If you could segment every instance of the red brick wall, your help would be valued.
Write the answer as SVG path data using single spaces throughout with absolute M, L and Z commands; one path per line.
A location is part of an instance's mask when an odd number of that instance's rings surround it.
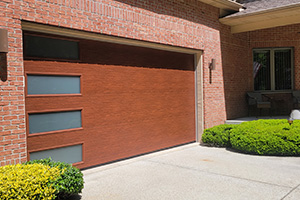
M 183 1 L 177 0 L 92 0 L 16 0 L 2 0 L 0 4 L 0 28 L 9 29 L 8 81 L 0 81 L 1 105 L 0 165 L 22 162 L 26 160 L 26 139 L 24 113 L 24 88 L 21 21 L 22 20 L 87 31 L 165 44 L 204 50 L 203 68 L 204 84 L 204 102 L 205 128 L 223 123 L 227 116 L 231 117 L 241 115 L 244 110 L 243 106 L 235 107 L 242 99 L 241 94 L 247 87 L 241 77 L 232 76 L 232 73 L 239 73 L 245 64 L 236 55 L 246 58 L 246 53 L 242 53 L 243 49 L 247 52 L 247 47 L 244 48 L 246 36 L 243 34 L 235 36 L 231 35 L 229 28 L 221 25 L 218 21 L 219 9 L 195 0 L 187 0 Z M 212 58 L 216 58 L 216 69 L 212 74 L 212 83 L 209 82 L 209 72 L 208 67 Z M 221 57 L 221 53 L 225 53 L 230 58 Z M 230 91 L 229 95 L 224 96 L 224 90 Z M 225 74 L 226 82 L 223 82 L 223 73 Z M 220 37 L 220 30 L 225 36 Z M 242 82 L 242 88 L 237 86 Z M 235 95 L 238 87 L 238 97 Z M 219 44 L 222 39 L 222 46 Z
M 249 44 L 248 39 L 249 35 L 248 33 L 230 34 L 228 26 L 223 26 L 221 30 L 221 42 L 223 73 L 225 96 L 225 106 L 227 117 L 227 119 L 232 119 L 247 116 L 248 110 L 246 99 L 246 91 L 252 91 L 252 81 L 251 83 L 252 75 L 252 64 L 248 59 L 251 54 L 249 48 Z
M 295 90 L 300 90 L 300 34 L 299 32 L 300 28 L 300 24 L 297 24 L 293 25 L 285 26 L 273 28 L 249 32 L 250 38 L 250 49 L 256 48 L 271 47 L 293 47 L 294 49 L 294 84 Z M 252 60 L 252 54 L 249 58 Z
M 26 136 L 25 132 L 24 97 L 24 84 L 23 69 L 22 46 L 22 32 L 19 17 L 15 16 L 14 9 L 11 7 L 10 0 L 0 2 L 0 28 L 8 29 L 8 35 L 9 51 L 7 55 L 7 69 L 3 72 L 3 67 L 0 71 L 5 74 L 7 73 L 7 77 L 1 78 L 0 83 L 0 159 L 0 166 L 13 163 L 18 163 L 26 161 Z M 1 66 L 5 65 L 3 62 Z M 3 77 L 2 73 L 1 77 Z
M 291 25 L 272 28 L 249 32 L 250 49 L 251 53 L 253 48 L 276 47 L 292 47 L 294 50 L 294 90 L 300 90 L 300 34 L 299 32 L 300 28 L 300 24 L 294 24 L 296 25 Z M 275 114 L 281 114 L 288 115 L 293 108 L 293 102 L 291 93 L 285 93 L 281 94 L 265 94 L 273 98 L 273 104 Z M 252 62 L 252 53 L 249 57 L 249 62 Z M 253 89 L 253 79 L 251 79 L 252 82 L 251 85 Z

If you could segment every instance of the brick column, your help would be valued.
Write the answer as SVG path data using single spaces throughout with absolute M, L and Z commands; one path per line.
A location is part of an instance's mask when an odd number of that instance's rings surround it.
M 1 71 L 0 88 L 0 161 L 0 166 L 24 162 L 27 160 L 26 145 L 25 115 L 24 86 L 23 59 L 22 38 L 21 21 L 18 19 L 10 18 L 13 9 L 11 8 L 9 3 L 2 2 L 0 5 L 1 12 L 0 17 L 0 28 L 8 31 L 8 54 L 2 54 L 0 64 Z

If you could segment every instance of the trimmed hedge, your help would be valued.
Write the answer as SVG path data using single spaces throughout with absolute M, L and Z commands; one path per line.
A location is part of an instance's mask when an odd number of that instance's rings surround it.
M 76 194 L 81 193 L 82 190 L 84 186 L 83 175 L 81 171 L 78 168 L 74 167 L 70 164 L 69 164 L 62 162 L 56 162 L 51 160 L 51 158 L 47 158 L 49 159 L 45 159 L 29 161 L 24 164 L 30 164 L 37 163 L 60 169 L 61 173 L 54 183 L 54 187 L 57 191 L 56 196 L 60 199 L 65 199 L 72 195 Z
M 46 165 L 40 164 L 36 164 L 24 165 L 18 164 L 16 165 L 9 165 L 0 167 L 0 199 L 3 200 L 20 199 L 29 200 L 40 199 L 51 200 L 55 198 L 56 189 L 53 184 L 57 179 L 59 177 L 60 171 L 57 167 L 51 167 Z
M 221 125 L 205 130 L 201 140 L 211 146 L 226 147 L 231 147 L 242 152 L 253 154 L 264 155 L 278 155 L 291 156 L 300 155 L 300 120 L 295 120 L 292 125 L 288 124 L 287 120 L 254 120 L 256 121 L 245 122 L 241 124 L 227 127 L 228 126 Z
M 231 131 L 230 136 L 231 144 L 233 148 L 247 153 L 263 155 L 300 155 L 300 122 L 296 119 L 293 124 L 289 125 L 286 120 L 257 120 L 241 124 Z
M 228 124 L 224 124 L 216 126 L 215 126 L 211 128 L 205 129 L 203 134 L 202 137 L 202 141 L 208 145 L 210 146 L 225 147 L 229 147 L 231 146 L 230 139 L 230 130 L 236 125 Z
M 0 199 L 6 200 L 15 199 L 30 200 L 34 199 L 39 200 L 43 200 L 66 199 L 72 195 L 80 193 L 82 190 L 84 185 L 83 179 L 83 175 L 80 170 L 74 167 L 70 164 L 59 162 L 55 162 L 50 159 L 45 159 L 30 161 L 23 164 L 12 165 L 8 165 L 0 168 Z

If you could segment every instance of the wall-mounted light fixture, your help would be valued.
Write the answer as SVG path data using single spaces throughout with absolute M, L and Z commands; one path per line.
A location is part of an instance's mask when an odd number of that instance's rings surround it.
M 288 122 L 290 125 L 292 124 L 294 120 L 300 120 L 300 110 L 296 109 L 292 110 L 292 111 L 290 115 L 290 119 L 289 117 Z
M 0 29 L 0 80 L 2 81 L 6 81 L 7 79 L 7 62 L 8 44 L 8 33 L 6 29 Z
M 211 70 L 215 70 L 216 60 L 214 59 L 212 59 L 210 64 L 209 65 L 209 69 Z
M 8 52 L 8 33 L 6 29 L 0 29 L 0 52 L 3 53 L 3 52 L 6 53 Z
M 209 82 L 211 85 L 212 81 L 212 70 L 215 70 L 216 64 L 216 60 L 214 59 L 212 59 L 210 64 L 209 65 Z

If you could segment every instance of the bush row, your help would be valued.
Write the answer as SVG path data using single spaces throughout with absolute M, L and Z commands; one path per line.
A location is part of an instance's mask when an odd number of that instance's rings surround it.
M 42 200 L 64 199 L 74 194 L 78 194 L 82 191 L 84 182 L 83 181 L 83 175 L 80 170 L 74 167 L 70 164 L 59 162 L 55 162 L 50 159 L 34 160 L 23 164 L 11 165 L 0 167 L 0 199 L 6 200 L 13 199 L 38 199 L 36 200 L 44 199 Z
M 256 121 L 245 122 L 238 125 L 221 125 L 210 128 L 205 130 L 202 137 L 202 141 L 206 144 L 211 146 L 224 147 L 230 147 L 237 150 L 247 153 L 263 155 L 280 155 L 291 156 L 300 155 L 300 121 L 296 120 L 291 126 L 286 120 L 254 120 Z

